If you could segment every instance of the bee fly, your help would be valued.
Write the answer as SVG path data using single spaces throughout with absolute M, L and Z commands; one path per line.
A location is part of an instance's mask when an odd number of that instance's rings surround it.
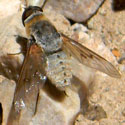
M 58 32 L 56 29 L 50 22 L 43 13 L 42 9 L 40 7 L 34 6 L 28 6 L 30 7 L 26 8 L 22 16 L 22 20 L 23 24 L 25 27 L 27 35 L 29 40 L 27 53 L 25 58 L 16 89 L 12 108 L 10 114 L 8 125 L 11 125 L 12 121 L 13 118 L 18 119 L 21 110 L 25 107 L 30 103 L 32 102 L 32 106 L 30 106 L 29 110 L 36 110 L 32 107 L 36 105 L 32 100 L 33 98 L 37 99 L 39 88 L 43 87 L 43 86 L 46 81 L 46 79 L 49 79 L 53 85 L 54 85 L 61 90 L 64 90 L 65 87 L 70 85 L 71 84 L 72 74 L 72 68 L 69 64 L 73 61 L 70 61 L 72 57 L 76 59 L 82 64 L 92 68 L 96 69 L 109 75 L 113 77 L 120 77 L 120 75 L 113 65 L 103 58 L 97 54 L 75 41 L 63 34 Z M 32 94 L 33 92 L 37 94 Z

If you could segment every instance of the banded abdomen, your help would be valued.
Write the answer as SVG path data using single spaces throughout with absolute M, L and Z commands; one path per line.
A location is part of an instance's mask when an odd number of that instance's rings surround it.
M 63 51 L 59 51 L 59 52 L 52 54 L 48 55 L 47 58 L 47 65 L 46 72 L 47 76 L 52 83 L 53 84 L 58 88 L 63 89 L 63 87 L 68 85 L 71 84 L 71 81 L 70 81 L 72 77 L 72 75 L 70 66 L 69 62 L 70 64 L 69 60 L 71 60 L 67 58 L 69 58 Z

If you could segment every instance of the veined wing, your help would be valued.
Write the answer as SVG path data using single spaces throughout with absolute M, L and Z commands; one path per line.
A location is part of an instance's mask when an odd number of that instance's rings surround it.
M 27 111 L 26 113 L 27 115 L 23 117 L 26 117 L 27 120 L 29 115 L 31 116 L 34 114 L 36 107 L 36 103 L 38 98 L 39 88 L 43 86 L 46 80 L 46 77 L 44 69 L 45 65 L 44 67 L 45 62 L 44 58 L 44 54 L 42 50 L 37 44 L 33 43 L 31 43 L 27 52 L 24 62 L 21 72 L 16 89 L 13 103 L 10 114 L 9 115 L 8 121 L 7 125 L 15 125 L 19 124 L 20 114 L 21 116 L 22 112 L 26 110 Z
M 119 73 L 113 65 L 105 59 L 89 49 L 75 41 L 75 40 L 70 39 L 70 38 L 63 34 L 61 34 L 63 39 L 63 50 L 75 58 L 81 63 L 89 67 L 96 69 L 109 75 L 110 76 L 118 78 L 120 78 L 120 74 Z

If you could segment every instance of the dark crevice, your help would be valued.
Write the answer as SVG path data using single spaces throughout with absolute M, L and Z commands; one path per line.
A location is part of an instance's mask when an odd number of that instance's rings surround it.
M 74 24 L 77 22 L 72 20 L 72 19 L 67 18 L 72 26 Z
M 0 104 L 0 125 L 2 125 L 3 117 L 3 110 L 1 102 Z
M 37 98 L 35 108 L 34 116 L 36 114 L 38 105 L 39 96 L 39 92 L 38 91 Z
M 68 19 L 71 25 L 74 25 L 76 23 L 78 22 L 71 20 L 73 19 Z M 82 24 L 87 27 L 87 21 L 83 22 L 79 22 L 77 23 Z

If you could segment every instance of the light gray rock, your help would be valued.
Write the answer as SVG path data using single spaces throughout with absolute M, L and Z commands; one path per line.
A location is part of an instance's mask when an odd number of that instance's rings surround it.
M 103 0 L 69 0 L 71 1 L 67 0 L 60 1 L 58 0 L 50 0 L 50 2 L 49 0 L 45 6 L 45 9 L 50 8 L 58 13 L 60 13 L 68 18 L 73 20 L 74 21 L 79 22 L 83 22 L 90 18 L 98 9 L 99 7 L 103 2 Z

